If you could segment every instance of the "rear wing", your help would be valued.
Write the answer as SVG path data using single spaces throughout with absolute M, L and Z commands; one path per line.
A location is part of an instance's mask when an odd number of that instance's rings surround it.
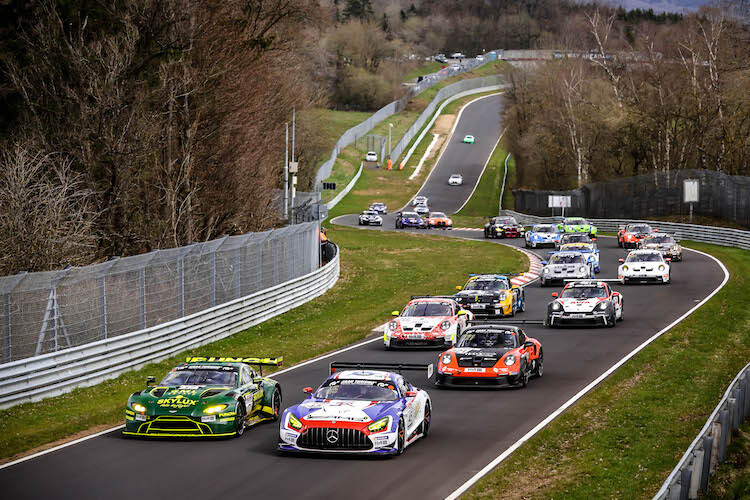
M 239 357 L 235 358 L 231 357 L 189 357 L 185 360 L 188 362 L 222 362 L 233 363 L 231 362 L 242 363 L 257 366 L 262 377 L 262 366 L 282 366 L 283 362 L 283 356 L 273 358 L 267 357 L 263 358 L 257 357 Z
M 517 276 L 521 274 L 522 273 L 469 273 L 468 275 L 469 277 L 484 276 L 504 277 L 513 276 Z
M 455 301 L 456 297 L 452 295 L 412 295 L 410 300 L 418 299 L 423 298 L 429 298 L 446 299 Z
M 427 371 L 427 378 L 431 378 L 434 371 L 434 367 L 433 363 L 427 364 L 401 363 L 364 362 L 332 362 L 330 365 L 330 374 L 343 369 L 375 370 L 401 373 L 403 371 Z
M 478 319 L 473 319 L 467 320 L 467 326 L 495 326 L 530 325 L 534 324 L 539 325 L 544 325 L 544 320 L 523 319 L 519 318 L 507 319 Z

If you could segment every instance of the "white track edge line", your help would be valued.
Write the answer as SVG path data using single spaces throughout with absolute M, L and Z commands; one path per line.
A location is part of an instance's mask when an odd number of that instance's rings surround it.
M 453 500 L 457 499 L 483 477 L 501 463 L 517 449 L 541 430 L 620 367 L 642 350 L 665 333 L 684 320 L 719 292 L 729 280 L 730 273 L 719 259 L 707 253 L 685 247 L 685 249 L 708 257 L 715 261 L 720 266 L 724 273 L 724 278 L 721 284 L 699 303 L 685 313 L 680 317 L 645 341 L 576 394 L 502 453 L 447 497 L 446 500 Z
M 444 152 L 448 149 L 449 143 L 460 120 L 462 114 L 465 108 L 479 100 L 499 95 L 504 93 L 504 91 L 500 91 L 495 93 L 480 97 L 472 100 L 462 106 L 457 115 L 452 128 L 446 139 L 445 145 L 441 150 L 434 164 L 427 177 L 423 183 L 412 198 L 408 200 L 406 205 L 399 210 L 404 211 L 408 209 L 414 197 L 418 196 L 421 191 L 429 180 L 434 171 L 435 171 Z M 437 113 L 436 117 L 440 115 Z
M 59 445 L 10 462 L 4 464 L 0 464 L 0 470 L 38 457 L 85 441 L 120 429 L 124 428 L 124 424 L 119 425 L 60 445 Z M 365 345 L 380 339 L 377 335 L 375 338 L 365 340 L 327 354 L 308 360 L 272 374 L 273 377 L 290 371 L 316 362 L 339 354 L 346 351 Z

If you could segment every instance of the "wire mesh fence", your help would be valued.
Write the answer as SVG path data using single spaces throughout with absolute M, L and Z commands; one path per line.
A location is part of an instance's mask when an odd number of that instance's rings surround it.
M 410 87 L 409 92 L 401 99 L 388 104 L 359 124 L 346 131 L 338 140 L 329 159 L 321 165 L 317 172 L 315 182 L 315 189 L 320 190 L 322 181 L 330 176 L 334 164 L 339 152 L 358 140 L 378 124 L 387 118 L 403 109 L 411 98 L 445 79 L 474 69 L 490 61 L 497 59 L 497 53 L 493 51 L 484 55 L 484 60 L 469 59 L 453 64 L 434 73 L 425 75 L 421 81 Z M 391 154 L 393 159 L 398 156 Z
M 319 267 L 318 222 L 311 222 L 263 232 L 227 237 L 172 249 L 154 251 L 143 255 L 114 259 L 104 263 L 80 268 L 73 267 L 58 271 L 21 274 L 0 278 L 0 296 L 2 300 L 2 335 L 0 342 L 3 363 L 9 362 L 117 336 L 165 323 L 290 280 L 311 272 Z

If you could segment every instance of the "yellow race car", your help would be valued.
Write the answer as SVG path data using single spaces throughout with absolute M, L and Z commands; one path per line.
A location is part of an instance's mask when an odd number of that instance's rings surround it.
M 525 311 L 525 296 L 522 288 L 512 284 L 509 275 L 491 274 L 472 274 L 464 287 L 456 286 L 457 291 L 455 298 L 462 308 L 471 312 L 476 315 L 500 317 L 505 316 L 513 316 L 518 312 Z

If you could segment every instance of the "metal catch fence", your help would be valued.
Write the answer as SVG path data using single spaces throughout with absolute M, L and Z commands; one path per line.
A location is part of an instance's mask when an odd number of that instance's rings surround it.
M 75 347 L 159 325 L 253 293 L 310 273 L 319 267 L 319 223 L 311 222 L 263 232 L 222 238 L 206 242 L 124 258 L 116 258 L 105 263 L 78 268 L 73 267 L 58 271 L 20 274 L 0 278 L 0 299 L 2 303 L 0 350 L 5 363 Z
M 335 145 L 330 158 L 320 166 L 317 172 L 315 182 L 315 189 L 320 190 L 322 181 L 330 176 L 334 163 L 340 151 L 352 144 L 359 138 L 363 136 L 378 124 L 387 118 L 403 109 L 410 99 L 441 81 L 447 78 L 466 72 L 471 71 L 488 62 L 497 59 L 496 51 L 485 54 L 484 60 L 468 59 L 462 62 L 455 68 L 451 65 L 437 72 L 424 76 L 422 80 L 411 87 L 407 95 L 401 99 L 388 104 L 376 112 L 361 123 L 343 133 Z M 393 159 L 399 156 L 392 154 Z

